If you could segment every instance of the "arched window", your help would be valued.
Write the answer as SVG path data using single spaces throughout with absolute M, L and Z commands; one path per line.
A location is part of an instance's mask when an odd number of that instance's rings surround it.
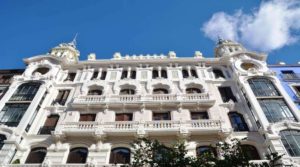
M 127 78 L 128 74 L 128 72 L 129 71 L 125 70 L 123 71 L 122 72 L 121 79 Z
M 248 131 L 248 127 L 242 115 L 236 112 L 232 112 L 228 113 L 229 118 L 232 126 L 235 132 L 236 131 Z
M 109 163 L 112 164 L 129 164 L 130 162 L 130 150 L 128 148 L 118 147 L 120 148 L 115 148 L 111 150 L 110 159 Z
M 7 139 L 5 135 L 0 135 L 0 150 L 1 150 L 4 144 L 4 141 Z
M 191 76 L 197 78 L 198 78 L 198 77 L 197 73 L 195 69 L 191 69 Z
M 187 70 L 186 69 L 182 69 L 182 72 L 183 78 L 188 78 L 189 75 Z
M 250 145 L 241 145 L 241 148 L 244 155 L 248 160 L 260 160 L 260 157 L 258 153 L 256 148 L 254 146 Z
M 39 88 L 41 84 L 39 83 L 31 82 L 33 83 L 25 83 L 19 86 L 17 90 L 14 93 L 10 99 L 10 101 L 32 101 Z
M 168 78 L 167 75 L 167 71 L 163 69 L 161 71 L 161 77 L 164 78 Z
M 39 148 L 35 148 L 31 149 L 31 150 L 25 162 L 25 163 L 29 164 L 36 163 L 42 163 L 44 161 L 47 151 L 47 149 L 42 147 L 37 147 Z
M 88 95 L 102 95 L 102 90 L 98 89 L 91 89 L 88 91 Z
M 187 94 L 190 94 L 201 93 L 201 90 L 197 88 L 187 88 L 186 91 Z
M 201 156 L 205 154 L 211 154 L 216 157 L 217 155 L 216 149 L 210 146 L 200 146 L 196 148 L 196 154 L 197 156 Z
M 222 71 L 218 69 L 214 69 L 212 70 L 214 75 L 216 79 L 219 78 L 225 78 L 225 77 Z
M 86 163 L 87 155 L 88 155 L 88 151 L 87 149 L 82 147 L 77 147 L 79 148 L 75 148 L 71 149 L 69 154 L 68 157 L 67 163 Z
M 39 74 L 43 75 L 49 72 L 50 69 L 47 67 L 39 67 L 41 68 L 37 68 L 33 73 L 33 74 L 36 73 L 41 73 Z
M 135 90 L 133 89 L 123 89 L 120 91 L 120 95 L 134 95 L 135 94 Z
M 136 79 L 136 71 L 134 70 L 132 70 L 130 74 L 130 78 L 132 79 Z
M 251 88 L 255 95 L 256 96 L 260 97 L 263 96 L 280 96 L 279 92 L 278 92 L 273 83 L 269 79 L 263 78 L 251 78 L 253 79 L 249 79 L 248 82 Z
M 156 69 L 152 71 L 152 78 L 154 79 L 158 78 L 159 75 L 158 70 L 157 71 Z
M 300 131 L 296 130 L 285 130 L 280 132 L 281 140 L 285 148 L 289 154 L 289 155 L 294 157 L 295 156 L 300 156 Z
M 168 94 L 168 90 L 167 89 L 159 88 L 155 88 L 157 89 L 153 89 L 153 94 Z

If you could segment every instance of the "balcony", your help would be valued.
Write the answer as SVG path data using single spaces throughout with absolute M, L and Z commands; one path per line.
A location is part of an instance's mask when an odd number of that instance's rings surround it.
M 176 134 L 180 133 L 184 129 L 187 133 L 192 132 L 194 134 L 217 133 L 222 130 L 222 124 L 220 120 L 201 120 L 179 121 L 171 121 L 167 120 L 165 121 L 148 121 L 144 122 L 130 121 L 122 121 L 99 123 L 101 122 L 68 122 L 58 125 L 55 131 L 59 131 L 64 134 L 72 136 L 76 136 L 80 135 L 82 136 L 95 135 L 95 133 L 98 133 L 106 135 L 114 136 L 135 135 L 139 133 L 152 134 Z
M 300 73 L 290 73 L 288 74 L 280 74 L 281 78 L 284 80 L 289 81 L 298 80 L 299 82 L 300 78 Z
M 103 95 L 99 96 L 100 95 L 94 95 L 80 96 L 75 98 L 72 104 L 73 107 L 78 107 L 88 105 L 105 105 L 103 104 L 112 105 L 118 105 L 126 103 L 127 104 L 141 104 L 145 103 L 146 105 L 148 104 L 152 104 L 157 105 L 157 103 L 168 104 L 172 104 L 176 102 L 187 104 L 191 103 L 194 104 L 200 104 L 213 105 L 215 101 L 208 93 L 200 93 L 198 94 L 183 94 L 179 95 L 175 94 L 163 94 L 139 95 L 115 95 L 107 96 Z

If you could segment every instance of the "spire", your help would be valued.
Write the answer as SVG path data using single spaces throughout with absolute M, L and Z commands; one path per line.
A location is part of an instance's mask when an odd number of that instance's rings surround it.
M 76 48 L 77 44 L 77 39 L 78 33 L 76 33 L 73 39 L 69 44 L 70 45 L 75 48 Z

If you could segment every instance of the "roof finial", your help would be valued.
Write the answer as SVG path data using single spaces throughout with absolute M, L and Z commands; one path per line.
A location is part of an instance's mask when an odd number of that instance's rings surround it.
M 218 35 L 218 40 L 217 44 L 219 44 L 219 45 L 223 43 L 223 39 Z
M 77 39 L 78 33 L 76 33 L 73 39 L 69 44 L 71 44 L 75 49 L 77 44 Z

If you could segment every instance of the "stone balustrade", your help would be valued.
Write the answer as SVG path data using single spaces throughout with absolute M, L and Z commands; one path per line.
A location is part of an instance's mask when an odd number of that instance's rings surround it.
M 196 130 L 199 131 L 205 131 L 209 132 L 216 131 L 220 131 L 222 128 L 222 124 L 220 120 L 201 120 L 181 121 L 165 120 L 160 121 L 148 121 L 144 122 L 130 121 L 126 121 L 106 122 L 102 123 L 98 122 L 68 122 L 59 124 L 56 130 L 60 130 L 67 133 L 87 133 L 94 132 L 98 130 L 102 130 L 103 132 L 108 134 L 115 132 L 136 132 L 142 129 L 146 132 L 167 131 L 174 131 L 178 132 L 182 129 L 186 129 L 192 131 Z
M 139 103 L 150 102 L 205 102 L 209 100 L 212 100 L 209 94 L 207 93 L 201 93 L 197 94 L 184 94 L 180 95 L 172 94 L 160 94 L 140 95 L 113 95 L 109 96 L 101 95 L 89 95 L 76 97 L 73 102 L 75 104 L 87 104 L 108 103 L 120 103 L 135 102 Z

